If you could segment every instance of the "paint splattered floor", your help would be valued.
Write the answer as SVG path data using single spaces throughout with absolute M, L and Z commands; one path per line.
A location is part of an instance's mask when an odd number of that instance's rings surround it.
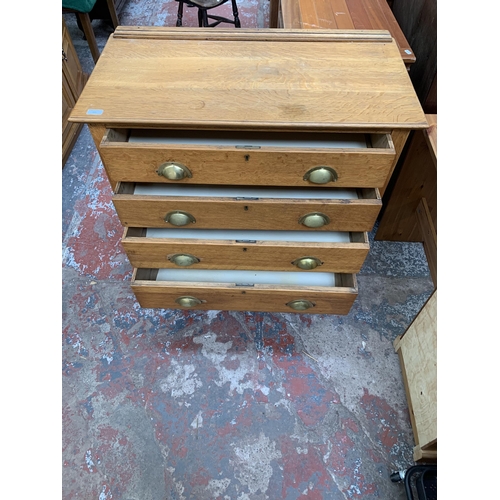
M 111 202 L 111 191 L 90 135 L 85 126 L 63 172 L 62 232 L 63 246 L 63 499 L 132 500 L 225 499 L 229 500 L 324 499 L 406 499 L 402 485 L 391 483 L 389 473 L 412 466 L 413 438 L 400 366 L 391 342 L 403 333 L 433 290 L 422 245 L 372 241 L 371 251 L 359 277 L 359 296 L 348 316 L 278 314 L 213 311 L 205 312 L 140 309 L 129 288 L 132 269 L 120 244 L 122 229 Z M 122 25 L 175 25 L 177 2 L 128 0 L 121 14 Z M 243 27 L 266 27 L 270 7 L 265 0 L 247 0 L 238 2 Z M 84 70 L 91 73 L 94 63 L 72 16 L 65 17 Z M 93 23 L 101 50 L 113 29 L 97 19 Z M 189 8 L 184 25 L 197 26 L 196 14 Z

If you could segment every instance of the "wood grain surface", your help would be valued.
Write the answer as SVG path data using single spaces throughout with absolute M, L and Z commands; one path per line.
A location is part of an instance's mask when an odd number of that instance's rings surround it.
M 210 39 L 222 36 L 209 29 L 199 29 L 195 32 L 200 39 L 183 38 L 181 32 L 166 28 L 154 30 L 156 38 L 141 38 L 137 35 L 121 38 L 119 28 L 109 40 L 82 94 L 71 115 L 69 120 L 95 123 L 192 128 L 293 129 L 358 129 L 363 127 L 384 129 L 401 128 L 425 128 L 427 124 L 395 42 L 387 39 L 385 32 L 374 32 L 365 39 L 359 31 L 332 32 L 325 30 L 318 39 L 314 37 L 315 30 L 301 30 L 296 41 L 288 40 L 292 34 L 278 30 L 255 30 L 251 33 L 230 33 L 230 40 Z M 339 38 L 342 33 L 357 43 L 351 43 Z M 377 33 L 386 38 L 377 39 Z
M 424 249 L 426 256 L 429 269 L 435 288 L 437 288 L 437 235 L 427 203 L 425 198 L 422 198 L 419 203 L 416 210 L 416 216 L 423 242 Z
M 431 156 L 436 168 L 437 168 L 437 114 L 426 114 L 426 118 L 428 122 L 429 126 L 425 131 L 425 136 L 428 143 L 429 149 Z
M 135 270 L 132 280 L 131 287 L 141 307 L 151 308 L 178 309 L 182 308 L 174 301 L 181 296 L 193 296 L 204 302 L 193 309 L 208 310 L 229 310 L 275 312 L 298 312 L 285 305 L 291 300 L 308 300 L 314 303 L 314 307 L 304 312 L 308 313 L 336 314 L 343 315 L 348 313 L 358 293 L 356 280 L 354 275 L 349 275 L 352 286 L 318 287 L 290 287 L 266 285 L 240 286 L 233 284 L 217 284 L 197 283 L 194 287 L 193 283 L 180 283 L 139 279 L 137 277 L 143 269 Z
M 437 118 L 433 120 L 431 115 L 425 115 L 430 118 L 431 131 L 416 131 L 412 136 L 406 151 L 393 181 L 394 185 L 389 195 L 384 199 L 385 205 L 376 235 L 376 240 L 419 242 L 424 240 L 418 223 L 416 211 L 421 199 L 425 197 L 434 231 L 437 231 Z
M 196 219 L 195 223 L 189 224 L 188 228 L 223 229 L 288 230 L 371 231 L 381 207 L 381 200 L 376 198 L 364 199 L 297 199 L 293 198 L 271 199 L 248 199 L 172 196 L 120 194 L 120 188 L 118 194 L 113 196 L 113 202 L 122 225 L 130 227 L 149 227 L 154 228 L 173 227 L 164 220 L 167 213 L 174 211 L 182 211 L 190 214 Z M 298 222 L 305 215 L 319 211 L 329 217 L 331 223 L 311 230 Z
M 408 65 L 413 64 L 416 59 L 415 55 L 388 4 L 386 0 L 279 0 L 279 10 L 282 27 L 286 29 L 294 28 L 313 29 L 344 29 L 367 30 L 387 30 L 395 40 L 398 46 L 402 60 Z
M 327 185 L 333 187 L 383 187 L 396 157 L 396 153 L 389 135 L 384 147 L 357 149 L 320 149 L 299 147 L 281 148 L 263 147 L 258 150 L 249 150 L 226 146 L 202 146 L 177 144 L 167 145 L 156 143 L 116 142 L 110 141 L 105 137 L 99 148 L 101 157 L 111 178 L 132 182 L 195 184 L 293 186 L 314 188 L 327 186 L 310 183 L 303 177 L 312 167 L 325 166 L 333 168 L 338 175 L 338 180 Z M 171 182 L 164 177 L 159 177 L 157 171 L 159 166 L 166 162 L 177 162 L 187 166 L 193 177 Z
M 142 268 L 179 268 L 167 258 L 175 254 L 192 254 L 201 261 L 189 267 L 195 269 L 237 269 L 291 271 L 302 271 L 291 263 L 296 259 L 308 256 L 317 258 L 323 263 L 311 272 L 358 273 L 369 251 L 367 233 L 351 233 L 351 243 L 311 243 L 268 241 L 247 242 L 203 239 L 195 240 L 190 239 L 154 238 L 139 235 L 145 233 L 138 228 L 126 228 L 122 240 L 122 244 L 133 267 Z
M 437 291 L 435 291 L 418 314 L 403 336 L 397 338 L 394 345 L 401 359 L 404 370 L 406 390 L 412 417 L 412 423 L 416 445 L 420 448 L 419 453 L 426 448 L 431 447 L 437 440 Z

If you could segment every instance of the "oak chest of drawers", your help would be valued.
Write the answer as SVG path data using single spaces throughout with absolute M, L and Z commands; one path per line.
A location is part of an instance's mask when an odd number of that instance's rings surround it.
M 277 30 L 119 27 L 109 40 L 70 118 L 88 124 L 114 192 L 113 202 L 124 229 L 123 246 L 134 269 L 131 286 L 141 307 L 347 314 L 358 294 L 356 278 L 369 250 L 367 232 L 371 230 L 381 208 L 381 197 L 410 130 L 426 127 L 426 122 L 396 45 L 387 31 Z

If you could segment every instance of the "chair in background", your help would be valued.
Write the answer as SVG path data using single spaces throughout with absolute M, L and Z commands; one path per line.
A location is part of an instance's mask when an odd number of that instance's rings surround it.
M 104 19 L 110 23 L 115 30 L 119 24 L 119 20 L 115 4 L 115 0 L 62 0 L 62 13 L 74 13 L 77 18 L 78 27 L 83 31 L 86 40 L 87 40 L 94 63 L 99 59 L 100 53 L 91 23 L 92 19 Z
M 234 24 L 236 28 L 241 28 L 236 0 L 231 0 L 234 20 L 223 17 L 207 13 L 210 10 L 226 3 L 230 0 L 177 0 L 179 4 L 176 26 L 182 26 L 183 9 L 184 3 L 188 7 L 194 7 L 198 8 L 198 15 L 199 27 L 214 27 L 221 23 L 227 23 Z

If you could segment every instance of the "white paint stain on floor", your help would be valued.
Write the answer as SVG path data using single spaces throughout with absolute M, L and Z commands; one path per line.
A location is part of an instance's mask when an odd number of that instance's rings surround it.
M 224 342 L 217 342 L 217 337 L 214 333 L 210 333 L 193 338 L 193 343 L 202 344 L 202 354 L 212 362 L 218 371 L 219 379 L 213 381 L 220 387 L 229 384 L 229 393 L 235 391 L 239 394 L 243 394 L 246 388 L 254 392 L 259 390 L 265 395 L 269 395 L 269 387 L 261 383 L 262 376 L 258 367 L 258 360 L 249 352 L 228 355 L 227 353 L 232 346 L 232 341 Z M 228 368 L 222 364 L 226 361 L 235 361 L 238 366 L 234 368 Z
M 282 457 L 281 452 L 276 449 L 276 443 L 272 441 L 261 432 L 258 437 L 252 437 L 241 443 L 232 444 L 234 456 L 231 460 L 235 468 L 235 475 L 242 485 L 246 485 L 252 495 L 259 491 L 262 495 L 268 490 L 270 479 L 273 473 L 271 462 Z
M 162 391 L 166 393 L 170 392 L 171 396 L 175 398 L 186 396 L 192 396 L 198 388 L 202 387 L 202 383 L 195 372 L 195 366 L 191 364 L 183 364 L 179 363 L 173 358 L 170 367 L 170 372 L 167 377 L 160 382 L 160 387 Z

